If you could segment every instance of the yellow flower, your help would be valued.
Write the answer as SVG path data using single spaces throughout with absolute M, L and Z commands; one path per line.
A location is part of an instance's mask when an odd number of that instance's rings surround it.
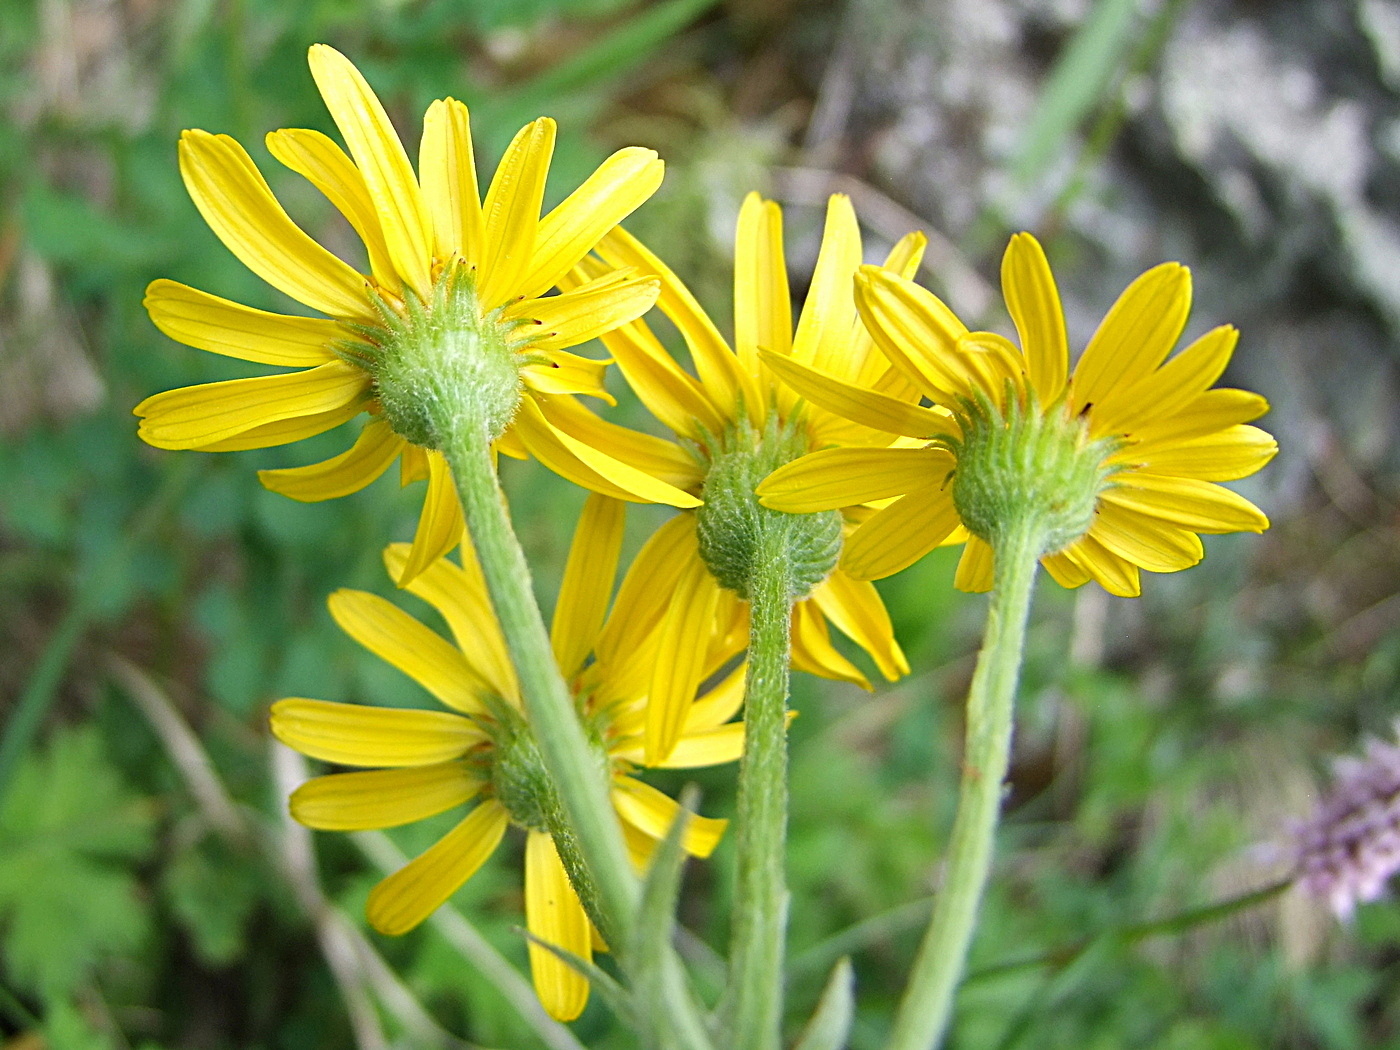
M 1270 434 L 1247 424 L 1269 408 L 1263 397 L 1237 389 L 1210 389 L 1230 360 L 1239 332 L 1228 324 L 1213 329 L 1167 361 L 1184 327 L 1192 298 L 1189 271 L 1173 262 L 1146 271 L 1125 290 L 1100 325 L 1070 376 L 1066 330 L 1056 285 L 1042 249 L 1030 234 L 1013 236 L 1001 265 L 1004 296 L 1023 345 L 1019 348 L 995 333 L 969 332 L 937 296 L 900 277 L 866 266 L 857 278 L 855 295 L 861 317 L 892 364 L 935 403 L 957 412 L 981 399 L 1004 411 L 1013 405 L 1049 420 L 1078 421 L 1081 441 L 1107 453 L 1101 464 L 1108 480 L 1095 501 L 1087 533 L 1040 560 L 1052 577 L 1069 588 L 1094 579 L 1113 595 L 1139 595 L 1141 570 L 1170 572 L 1193 566 L 1204 556 L 1199 534 L 1265 530 L 1269 521 L 1253 504 L 1215 482 L 1244 478 L 1264 466 L 1278 450 Z M 870 392 L 812 372 L 788 376 L 799 392 L 850 418 L 911 438 L 938 440 L 907 448 L 820 451 L 772 474 L 758 489 L 765 505 L 792 511 L 841 506 L 847 500 L 895 499 L 850 537 L 842 565 L 860 578 L 880 578 L 908 566 L 951 535 L 961 523 L 950 482 L 958 468 L 959 426 L 946 417 L 937 424 L 908 416 L 907 408 L 877 403 Z M 992 585 L 992 550 L 983 537 L 971 535 L 957 570 L 957 587 L 980 592 Z
M 448 711 L 373 707 L 298 698 L 280 700 L 272 707 L 271 728 L 280 741 L 315 759 L 369 770 L 316 777 L 291 796 L 291 815 L 307 826 L 328 831 L 397 827 L 475 801 L 475 807 L 433 847 L 374 887 L 366 908 L 371 925 L 385 934 L 403 934 L 422 922 L 478 870 L 512 823 L 526 830 L 525 896 L 528 929 L 537 937 L 586 959 L 602 946 L 569 879 L 550 833 L 548 782 L 530 734 L 512 665 L 470 544 L 463 542 L 461 566 L 443 557 L 406 587 L 440 612 L 454 636 L 455 646 L 385 599 L 362 591 L 340 590 L 328 600 L 333 617 L 352 638 L 423 685 Z M 650 663 L 655 659 L 656 620 L 649 567 L 640 562 L 630 570 L 604 623 L 623 534 L 624 505 L 610 498 L 591 495 L 576 530 L 550 636 L 560 671 L 571 684 L 584 724 L 611 776 L 611 796 L 635 864 L 642 868 L 678 814 L 678 804 L 632 775 L 638 765 L 688 769 L 735 761 L 742 752 L 744 723 L 730 721 L 742 703 L 744 665 L 685 706 L 681 739 L 664 762 L 645 762 L 642 741 Z M 578 1016 L 588 999 L 588 982 L 551 953 L 532 944 L 530 955 L 535 986 L 550 1014 L 563 1021 Z M 706 624 L 702 660 L 707 676 L 717 673 L 744 646 L 743 636 L 710 634 Z M 727 822 L 692 815 L 682 846 L 694 856 L 709 856 Z M 390 575 L 397 578 L 409 553 L 400 543 L 384 552 Z
M 150 285 L 145 302 L 156 327 L 179 342 L 214 353 L 297 371 L 183 388 L 155 395 L 137 406 L 140 437 L 159 448 L 221 451 L 271 447 L 322 433 L 366 411 L 371 417 L 349 451 L 319 464 L 259 473 L 264 486 L 299 500 L 314 501 L 346 495 L 367 486 L 398 459 L 403 484 L 427 477 L 428 491 L 405 575 L 408 580 L 454 546 L 461 534 L 462 514 L 446 461 L 411 425 L 411 413 L 387 412 L 374 365 L 391 354 L 396 330 L 444 322 L 446 301 L 512 359 L 500 451 L 570 465 L 570 476 L 615 498 L 694 506 L 693 498 L 583 443 L 550 420 L 549 394 L 585 393 L 611 401 L 601 384 L 605 365 L 565 351 L 651 308 L 657 282 L 626 273 L 556 296 L 544 295 L 604 234 L 656 191 L 664 165 L 651 149 L 619 150 L 557 208 L 539 217 L 555 133 L 554 121 L 541 117 L 516 134 L 481 203 L 465 105 L 451 98 L 434 102 L 426 112 L 416 174 L 380 102 L 355 67 L 330 46 L 314 45 L 308 55 L 313 76 L 350 152 L 315 130 L 285 129 L 267 135 L 269 152 L 307 179 L 346 217 L 366 246 L 369 274 L 362 274 L 310 238 L 287 216 L 246 152 L 230 137 L 191 129 L 180 139 L 180 170 L 192 198 L 215 234 L 244 264 L 275 288 L 326 317 L 286 316 L 253 309 L 165 279 Z
M 682 282 L 649 250 L 619 226 L 601 240 L 596 250 L 607 265 L 660 279 L 659 309 L 674 323 L 688 347 L 698 378 L 680 368 L 646 323 L 640 319 L 601 336 L 619 368 L 645 406 L 680 438 L 680 446 L 651 437 L 645 450 L 634 445 L 638 436 L 617 427 L 618 444 L 599 446 L 691 492 L 700 494 L 715 464 L 730 451 L 751 449 L 776 431 L 786 447 L 819 448 L 831 445 L 884 446 L 895 440 L 890 433 L 857 424 L 798 398 L 777 379 L 790 361 L 823 367 L 854 383 L 871 383 L 909 401 L 911 413 L 919 395 L 876 352 L 857 320 L 850 282 L 862 259 L 859 228 L 848 197 L 831 197 L 820 253 L 808 298 L 794 331 L 783 246 L 781 209 L 755 193 L 745 199 L 738 221 L 735 252 L 733 349 Z M 684 705 L 703 676 L 699 658 L 687 641 L 717 608 L 740 631 L 747 631 L 747 604 L 720 584 L 702 556 L 696 513 L 686 512 L 664 525 L 639 558 L 654 565 L 654 587 L 650 599 L 664 615 L 663 639 L 650 687 L 652 704 L 646 754 L 663 756 L 676 738 Z M 876 588 L 837 569 L 792 609 L 792 665 L 797 669 L 870 687 L 864 675 L 831 644 L 828 620 L 868 652 L 885 678 L 892 680 L 910 670 Z M 914 233 L 897 244 L 886 265 L 906 274 L 916 269 L 926 241 Z M 597 278 L 607 267 L 586 259 L 562 288 Z

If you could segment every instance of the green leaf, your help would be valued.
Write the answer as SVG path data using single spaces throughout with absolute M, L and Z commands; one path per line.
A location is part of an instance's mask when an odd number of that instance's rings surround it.
M 105 755 L 102 740 L 95 726 L 58 730 L 41 753 L 28 755 L 0 804 L 0 944 L 8 971 L 16 982 L 51 1002 L 72 992 L 103 957 L 131 951 L 139 945 L 146 933 L 147 917 L 138 895 L 132 868 L 148 857 L 153 846 L 151 809 L 147 801 L 130 790 Z
M 247 920 L 263 896 L 262 887 L 270 884 L 269 878 L 243 858 L 236 857 L 217 839 L 207 838 L 184 849 L 164 871 L 164 888 L 174 913 L 191 936 L 196 953 L 213 968 L 233 963 L 244 950 Z
M 854 976 L 849 957 L 843 957 L 834 966 L 816 1009 L 793 1050 L 842 1050 L 847 1044 L 854 1015 Z

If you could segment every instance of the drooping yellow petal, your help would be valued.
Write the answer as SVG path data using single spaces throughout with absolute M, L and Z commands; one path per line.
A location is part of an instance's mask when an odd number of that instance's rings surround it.
M 441 711 L 373 707 L 300 698 L 278 700 L 271 708 L 270 727 L 277 739 L 307 756 L 343 765 L 371 767 L 401 767 L 429 765 L 458 758 L 488 738 L 474 722 L 460 715 Z
M 412 444 L 406 444 L 400 459 L 400 488 L 416 482 L 427 480 L 429 472 L 428 450 Z
M 651 502 L 686 508 L 698 506 L 701 501 L 687 493 L 593 447 L 554 427 L 542 413 L 534 398 L 527 397 L 521 401 L 514 424 L 515 431 L 532 455 L 556 473 L 594 492 L 631 502 Z
M 714 728 L 726 722 L 736 714 L 742 705 L 746 680 L 747 663 L 741 663 L 714 687 L 696 699 L 687 712 L 684 734 L 690 735 Z
M 793 359 L 818 371 L 849 380 L 855 378 L 850 354 L 850 339 L 856 316 L 853 294 L 853 276 L 863 260 L 859 227 L 849 197 L 837 193 L 829 199 L 823 236 L 817 262 L 791 348 Z
M 566 396 L 537 396 L 534 400 L 540 411 L 553 428 L 586 445 L 683 491 L 698 491 L 704 479 L 702 468 L 691 455 L 675 443 L 605 421 L 574 398 Z
M 435 450 L 428 453 L 429 474 L 427 491 L 412 545 L 411 553 L 396 579 L 399 588 L 405 587 L 431 564 L 437 561 L 461 542 L 464 523 L 462 510 L 450 467 L 441 453 Z
M 1131 384 L 1117 386 L 1090 410 L 1091 437 L 1134 432 L 1153 423 L 1165 421 L 1190 404 L 1207 391 L 1223 372 L 1233 353 L 1239 334 L 1232 326 L 1222 325 L 1200 337 L 1160 368 Z
M 382 597 L 366 592 L 342 589 L 333 593 L 328 600 L 330 612 L 341 629 L 362 646 L 411 677 L 445 705 L 468 714 L 482 714 L 485 710 L 480 696 L 491 689 L 466 655 L 432 630 Z
M 991 546 L 976 536 L 969 536 L 955 574 L 955 588 L 970 593 L 982 593 L 992 589 L 994 582 L 994 554 Z
M 613 781 L 611 797 L 614 806 L 623 820 L 656 839 L 663 839 L 682 810 L 676 802 L 655 788 L 635 778 L 623 777 Z M 693 813 L 689 816 L 681 845 L 686 852 L 701 858 L 708 857 L 720 840 L 728 822 L 722 819 L 708 818 Z
M 560 350 L 552 350 L 545 354 L 546 362 L 528 365 L 520 370 L 522 380 L 530 390 L 549 395 L 586 395 L 596 397 L 615 407 L 617 401 L 606 389 L 604 385 L 608 362 L 586 358 Z
M 431 217 L 436 255 L 444 260 L 460 255 L 471 267 L 479 264 L 484 241 L 482 208 L 474 159 L 468 107 L 451 97 L 434 101 L 425 113 L 419 153 L 419 174 L 424 202 Z
M 1144 273 L 1125 289 L 1099 326 L 1076 366 L 1072 381 L 1071 411 L 1077 415 L 1087 406 L 1103 401 L 1117 388 L 1133 384 L 1158 368 L 1172 350 L 1184 327 L 1191 303 L 1191 286 L 1189 270 L 1177 263 L 1164 263 Z
M 561 673 L 567 680 L 578 672 L 596 643 L 603 624 L 616 574 L 625 525 L 625 503 L 594 493 L 587 499 L 575 530 L 551 626 L 551 643 Z
M 955 467 L 955 459 L 947 450 L 930 448 L 834 448 L 811 453 L 781 467 L 762 481 L 755 491 L 764 506 L 790 513 L 810 513 L 900 496 L 918 489 L 946 484 Z
M 460 548 L 461 565 L 443 557 L 431 564 L 404 588 L 410 593 L 428 602 L 442 615 L 462 652 L 470 655 L 471 662 L 497 695 L 513 703 L 519 703 L 518 687 L 513 666 L 491 604 L 473 547 L 465 541 Z M 410 553 L 410 544 L 390 544 L 382 554 L 390 576 L 396 579 L 401 575 Z
M 401 935 L 416 927 L 452 896 L 480 867 L 496 848 L 509 824 L 509 814 L 503 805 L 492 798 L 481 803 L 451 831 L 421 855 L 376 885 L 370 894 L 366 906 L 367 919 L 376 930 L 387 935 Z
M 792 324 L 791 301 L 784 254 L 782 212 L 776 201 L 764 201 L 757 192 L 750 192 L 741 206 L 735 237 L 734 262 L 734 298 L 735 350 L 742 368 L 751 377 L 759 376 L 759 349 L 787 356 L 792 346 Z
M 688 709 L 704 676 L 704 664 L 718 596 L 719 586 L 701 559 L 695 558 L 687 563 L 682 571 L 661 624 L 649 687 L 646 723 L 646 763 L 652 765 L 665 760 L 683 731 Z
M 1196 533 L 1126 509 L 1116 503 L 1102 501 L 1097 509 L 1090 535 L 1107 549 L 1141 568 L 1155 572 L 1174 572 L 1196 565 L 1204 557 L 1204 548 Z
M 778 355 L 762 354 L 763 362 L 799 394 L 831 412 L 871 428 L 893 434 L 926 438 L 938 434 L 956 431 L 947 410 L 926 408 L 891 397 L 875 390 L 851 385 Z
M 824 616 L 814 600 L 806 599 L 794 604 L 791 620 L 791 660 L 793 669 L 835 680 L 851 682 L 869 690 L 872 686 L 864 674 L 832 645 Z
M 952 499 L 951 488 L 940 483 L 932 483 L 909 493 L 872 517 L 847 538 L 840 567 L 855 579 L 879 579 L 893 574 L 911 565 L 937 546 L 960 525 L 960 521 Z
M 322 462 L 302 467 L 258 471 L 259 480 L 267 489 L 303 502 L 315 502 L 340 497 L 361 490 L 381 476 L 402 452 L 406 443 L 384 419 L 374 419 L 366 424 L 355 444 L 346 452 Z
M 1130 463 L 1152 474 L 1172 475 L 1214 482 L 1234 480 L 1251 475 L 1263 467 L 1278 453 L 1277 441 L 1263 429 L 1246 425 L 1236 425 L 1215 433 L 1183 441 L 1159 442 L 1130 446 L 1112 458 L 1110 462 Z
M 172 339 L 198 349 L 251 362 L 289 367 L 313 367 L 337 359 L 330 346 L 349 334 L 332 320 L 283 315 L 257 310 L 166 279 L 159 279 L 148 285 L 143 303 L 156 327 Z
M 483 785 L 481 777 L 462 761 L 452 761 L 428 766 L 334 774 L 310 779 L 295 790 L 290 799 L 290 813 L 300 824 L 320 830 L 340 831 L 375 830 L 400 826 L 433 816 L 466 802 L 476 796 Z
M 1094 577 L 1078 563 L 1063 552 L 1053 554 L 1044 556 L 1041 560 L 1041 564 L 1052 578 L 1060 585 L 1068 589 L 1074 589 L 1088 582 Z
M 595 648 L 598 659 L 610 667 L 615 666 L 640 649 L 642 642 L 655 629 L 665 615 L 674 590 L 692 562 L 699 562 L 694 515 L 682 514 L 669 520 L 653 533 L 637 554 L 625 575 Z
M 971 397 L 974 393 L 958 364 L 957 340 L 968 332 L 966 327 L 942 301 L 921 286 L 878 267 L 864 266 L 858 272 L 855 283 L 855 299 L 858 311 L 876 344 L 909 381 L 939 404 L 952 405 L 961 397 Z
M 553 286 L 598 243 L 603 236 L 655 193 L 663 179 L 664 165 L 655 151 L 635 146 L 618 150 L 560 204 L 540 220 L 532 258 L 528 270 L 521 281 L 520 294 L 529 298 L 540 295 Z
M 551 836 L 543 832 L 532 830 L 528 834 L 525 853 L 525 900 L 527 928 L 534 937 L 586 960 L 592 959 L 591 923 L 568 878 Z M 536 943 L 530 942 L 529 951 L 532 980 L 541 1003 L 556 1021 L 573 1021 L 582 1013 L 589 996 L 589 981 L 557 956 Z
M 1096 540 L 1092 534 L 1087 534 L 1062 552 L 1065 557 L 1079 566 L 1109 593 L 1121 597 L 1138 597 L 1141 592 L 1139 567 L 1109 550 Z
M 1067 377 L 1069 352 L 1064 318 L 1059 294 L 1043 249 L 1032 235 L 1022 232 L 1012 237 L 1002 260 L 1001 282 L 1008 309 L 1016 326 L 1025 357 L 1031 385 L 1041 406 L 1051 405 L 1063 392 Z
M 192 449 L 229 439 L 255 428 L 288 419 L 329 413 L 364 400 L 371 378 L 360 369 L 336 360 L 310 369 L 291 373 L 233 380 L 171 390 L 148 397 L 133 410 L 142 420 L 137 433 L 148 443 L 165 449 Z
M 313 240 L 293 223 L 273 196 L 249 156 L 233 138 L 190 129 L 182 134 L 179 148 L 180 170 L 191 197 L 213 232 L 249 269 L 279 290 L 310 307 L 339 319 L 373 319 L 364 277 Z
M 346 422 L 361 412 L 364 405 L 356 399 L 330 411 L 286 419 L 254 427 L 229 438 L 198 446 L 197 451 L 208 452 L 243 451 L 287 444 L 326 432 Z
M 1260 510 L 1243 497 L 1219 485 L 1190 478 L 1172 477 L 1134 471 L 1115 476 L 1120 484 L 1100 495 L 1101 502 L 1115 504 L 1123 508 L 1176 524 L 1198 533 L 1261 532 L 1268 528 L 1268 519 Z
M 683 735 L 665 760 L 655 764 L 656 768 L 682 769 L 701 768 L 737 761 L 743 753 L 745 727 L 741 721 Z M 640 762 L 642 758 L 642 748 L 639 743 L 634 751 L 626 753 L 613 752 L 617 756 Z
M 265 140 L 269 152 L 284 165 L 308 179 L 348 221 L 366 247 L 371 271 L 381 285 L 398 288 L 400 279 L 393 266 L 378 214 L 361 172 L 334 141 L 317 131 L 305 129 L 283 129 L 268 133 Z
M 432 221 L 403 145 L 373 90 L 350 61 L 330 46 L 318 43 L 309 49 L 309 63 L 314 80 L 361 173 L 378 217 L 391 262 L 407 287 L 426 301 L 431 283 L 430 267 L 433 245 Z
M 887 680 L 893 681 L 910 671 L 907 660 L 893 633 L 893 626 L 882 599 L 872 582 L 854 579 L 839 568 L 813 590 L 812 598 L 829 621 L 864 649 L 875 662 L 881 673 Z
M 747 385 L 737 359 L 712 322 L 686 287 L 664 263 L 621 227 L 617 227 L 600 241 L 596 249 L 599 255 L 616 267 L 634 267 L 640 275 L 655 275 L 661 279 L 661 290 L 657 306 L 675 323 L 686 343 L 705 393 L 725 419 L 734 419 L 739 391 Z M 623 358 L 614 350 L 620 364 Z
M 546 178 L 555 141 L 556 125 L 550 118 L 540 117 L 519 131 L 507 149 L 488 190 L 483 209 L 485 243 L 479 278 L 481 305 L 484 310 L 490 310 L 521 294 L 523 283 L 534 255 Z
M 524 319 L 525 325 L 512 334 L 512 338 L 527 339 L 531 348 L 541 350 L 557 350 L 581 344 L 634 320 L 652 308 L 659 293 L 659 279 L 627 277 L 621 280 L 605 278 L 591 282 L 565 294 L 528 300 L 509 308 L 504 315 L 507 320 Z

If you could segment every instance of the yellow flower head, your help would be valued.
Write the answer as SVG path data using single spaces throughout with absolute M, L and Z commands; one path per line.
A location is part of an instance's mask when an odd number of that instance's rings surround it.
M 601 240 L 596 250 L 604 263 L 585 259 L 563 287 L 595 279 L 615 267 L 660 280 L 659 308 L 675 324 L 688 347 L 697 375 L 682 370 L 645 322 L 637 319 L 601 337 L 641 402 L 681 440 L 679 445 L 611 427 L 613 443 L 597 442 L 614 454 L 711 501 L 716 467 L 731 452 L 743 455 L 772 442 L 783 457 L 830 445 L 885 446 L 895 439 L 888 431 L 869 428 L 800 399 L 778 379 L 790 369 L 825 368 L 851 383 L 868 383 L 912 403 L 919 395 L 876 351 L 858 321 L 851 290 L 852 277 L 863 260 L 859 229 L 848 197 L 832 196 L 812 286 L 794 332 L 779 206 L 752 193 L 746 198 L 739 216 L 735 252 L 733 349 L 676 274 L 620 226 Z M 701 553 L 704 537 L 698 514 L 687 512 L 665 525 L 638 558 L 655 566 L 653 599 L 664 612 L 664 639 L 652 679 L 647 754 L 665 756 L 681 724 L 679 716 L 701 677 L 699 658 L 690 642 L 696 625 L 716 613 L 732 615 L 737 629 L 746 629 L 747 605 L 722 585 Z M 873 585 L 822 567 L 822 578 L 793 609 L 792 646 L 794 668 L 870 687 L 863 674 L 830 643 L 828 621 L 863 647 L 890 681 L 909 670 L 882 602 Z M 924 245 L 923 235 L 911 234 L 896 246 L 885 265 L 902 274 L 916 270 Z
M 557 808 L 526 721 L 516 678 L 470 544 L 463 543 L 461 566 L 444 557 L 425 569 L 406 588 L 439 611 L 453 635 L 455 646 L 383 597 L 342 589 L 328 600 L 333 617 L 352 638 L 417 681 L 449 710 L 386 708 L 294 698 L 274 703 L 270 726 L 279 740 L 315 759 L 369 770 L 316 777 L 297 789 L 289 804 L 299 822 L 324 831 L 398 827 L 474 801 L 476 806 L 433 847 L 374 887 L 367 905 L 369 921 L 384 934 L 402 934 L 418 925 L 453 894 L 491 854 L 512 822 L 526 831 L 525 891 L 527 926 L 535 936 L 586 959 L 600 943 L 550 834 Z M 604 623 L 623 532 L 623 504 L 597 495 L 590 497 L 577 528 L 550 635 L 560 670 L 573 688 L 583 722 L 611 776 L 611 797 L 634 861 L 641 868 L 678 814 L 678 804 L 632 775 L 638 765 L 693 768 L 735 761 L 742 752 L 744 723 L 730 721 L 743 701 L 744 665 L 686 705 L 680 740 L 663 763 L 644 760 L 643 744 L 649 665 L 654 660 L 657 623 L 648 566 L 639 562 L 628 574 Z M 529 952 L 535 985 L 550 1014 L 563 1021 L 578 1016 L 588 999 L 588 982 L 551 953 L 532 944 Z M 742 634 L 712 634 L 707 623 L 702 663 L 708 677 L 718 672 L 744 645 Z M 709 856 L 727 822 L 691 815 L 682 846 L 694 856 Z M 410 551 L 400 543 L 384 553 L 390 575 L 398 579 Z
M 967 413 L 980 405 L 1005 421 L 1026 417 L 1071 433 L 1097 475 L 1089 516 L 1073 541 L 1041 558 L 1046 570 L 1065 587 L 1076 587 L 1093 578 L 1114 595 L 1140 594 L 1140 570 L 1171 572 L 1194 565 L 1204 556 L 1199 534 L 1265 530 L 1269 521 L 1254 505 L 1216 483 L 1245 477 L 1264 466 L 1278 450 L 1270 434 L 1245 424 L 1267 412 L 1267 401 L 1252 392 L 1210 388 L 1230 360 L 1239 333 L 1229 325 L 1219 326 L 1168 360 L 1185 325 L 1191 298 L 1189 271 L 1172 262 L 1151 269 L 1128 286 L 1103 321 L 1070 376 L 1068 342 L 1059 296 L 1043 250 L 1030 234 L 1013 236 L 1001 266 L 1004 296 L 1021 340 L 1020 348 L 995 333 L 970 332 L 934 294 L 895 274 L 865 266 L 856 280 L 855 297 L 861 317 L 895 368 L 936 405 L 952 410 L 958 418 L 912 417 L 906 407 L 874 403 L 869 389 L 793 376 L 798 392 L 849 418 L 921 441 L 918 446 L 885 449 L 858 456 L 842 450 L 820 451 L 772 474 L 758 489 L 765 505 L 789 511 L 836 507 L 848 500 L 894 499 L 849 538 L 842 564 L 851 574 L 870 580 L 901 570 L 966 526 L 978 531 L 954 501 Z M 970 535 L 958 569 L 957 585 L 964 590 L 983 591 L 992 585 L 992 551 L 984 536 Z
M 253 309 L 165 279 L 150 285 L 145 303 L 156 326 L 179 342 L 211 352 L 295 371 L 178 389 L 155 395 L 136 407 L 142 439 L 160 448 L 223 451 L 269 447 L 320 434 L 365 411 L 372 417 L 348 452 L 312 466 L 260 472 L 266 487 L 306 502 L 357 492 L 399 460 L 403 483 L 427 477 L 428 491 L 403 583 L 456 545 L 463 521 L 448 466 L 414 418 L 413 406 L 386 402 L 403 347 L 444 340 L 469 381 L 479 358 L 506 362 L 493 420 L 500 450 L 575 466 L 570 475 L 618 498 L 693 506 L 695 499 L 591 447 L 551 421 L 548 395 L 582 393 L 611 400 L 602 387 L 603 363 L 564 350 L 645 312 L 656 298 L 657 281 L 631 274 L 617 274 L 557 296 L 544 295 L 617 223 L 656 191 L 664 166 L 651 149 L 627 148 L 613 155 L 558 207 L 541 218 L 540 209 L 555 136 L 554 121 L 542 117 L 518 132 L 481 202 L 465 105 L 451 98 L 433 102 L 425 116 L 416 174 L 379 100 L 352 63 L 328 45 L 314 45 L 309 56 L 312 74 L 350 153 L 316 130 L 284 129 L 267 135 L 267 148 L 278 160 L 310 181 L 344 215 L 366 246 L 369 273 L 361 273 L 310 238 L 287 216 L 245 150 L 232 138 L 191 129 L 180 139 L 180 170 L 191 196 L 213 231 L 244 264 L 275 288 L 326 317 L 286 316 Z

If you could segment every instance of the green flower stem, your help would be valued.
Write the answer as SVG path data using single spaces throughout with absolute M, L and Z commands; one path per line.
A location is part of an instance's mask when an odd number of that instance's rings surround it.
M 945 878 L 896 1017 L 887 1050 L 931 1050 L 939 1045 L 947 1028 L 989 871 L 1011 745 L 1013 701 L 1019 675 L 1034 578 L 1048 529 L 1036 515 L 1022 515 L 1008 524 L 995 544 L 995 581 L 981 649 L 967 701 L 965 746 L 959 802 L 947 858 Z
M 749 584 L 750 637 L 745 695 L 745 745 L 739 773 L 736 819 L 737 868 L 736 905 L 732 936 L 730 981 L 724 998 L 729 1006 L 726 1046 L 741 1050 L 776 1050 L 780 1043 L 784 945 L 788 901 L 784 865 L 788 801 L 786 733 L 792 594 L 788 530 L 775 512 L 763 516 Z
M 640 898 L 640 886 L 630 866 L 619 826 L 608 797 L 605 773 L 580 724 L 570 691 L 558 671 L 547 632 L 533 593 L 529 570 L 506 509 L 484 427 L 466 422 L 453 428 L 455 440 L 443 449 L 452 471 L 471 538 L 522 690 L 528 721 L 597 890 L 597 906 L 605 925 L 601 931 L 610 944 L 627 945 Z

